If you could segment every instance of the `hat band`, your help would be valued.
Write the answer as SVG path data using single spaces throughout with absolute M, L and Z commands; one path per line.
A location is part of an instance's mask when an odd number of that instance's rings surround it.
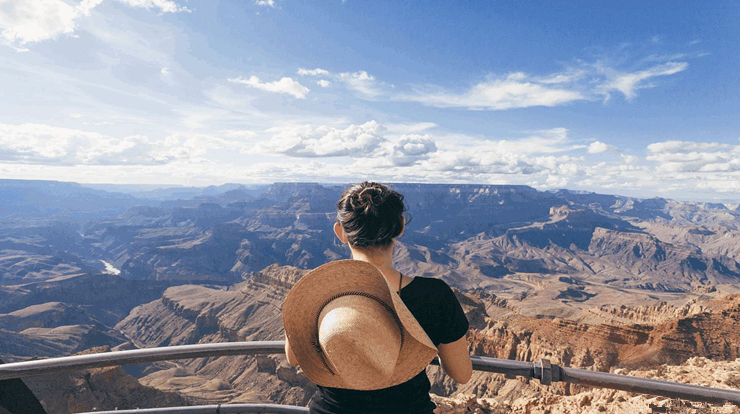
M 368 293 L 360 291 L 350 291 L 331 296 L 330 298 L 323 303 L 316 314 L 315 323 L 315 330 L 313 336 L 312 344 L 317 352 L 324 366 L 332 376 L 336 375 L 326 360 L 318 338 L 319 324 L 320 315 L 325 307 L 331 302 L 339 298 L 346 296 L 360 296 L 375 300 L 389 312 L 398 326 L 400 333 L 400 349 L 403 348 L 405 336 L 403 326 L 400 319 L 394 309 L 388 305 L 378 297 Z

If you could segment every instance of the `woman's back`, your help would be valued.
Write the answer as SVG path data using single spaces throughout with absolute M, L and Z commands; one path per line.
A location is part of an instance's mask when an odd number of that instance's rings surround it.
M 346 262 L 369 263 L 372 271 L 363 277 L 361 273 L 347 271 L 332 278 L 318 279 L 318 275 L 338 266 L 329 264 L 317 268 L 298 283 L 291 293 L 301 285 L 304 292 L 312 274 L 325 285 L 314 284 L 313 289 L 326 295 L 338 288 L 335 282 L 356 286 L 328 299 L 331 303 L 346 295 L 353 295 L 347 300 L 359 302 L 361 296 L 377 300 L 377 296 L 362 294 L 361 284 L 379 283 L 383 287 L 374 291 L 393 300 L 381 305 L 392 312 L 399 329 L 391 323 L 384 336 L 379 334 L 383 319 L 372 317 L 357 306 L 344 315 L 357 315 L 357 319 L 350 322 L 327 316 L 335 310 L 313 309 L 318 300 L 306 301 L 307 295 L 296 293 L 286 299 L 286 309 L 291 303 L 296 324 L 286 323 L 286 354 L 291 365 L 301 364 L 305 373 L 320 387 L 311 404 L 312 413 L 432 413 L 434 406 L 429 396 L 430 384 L 425 371 L 426 366 L 437 352 L 446 373 L 459 382 L 467 382 L 472 371 L 465 335 L 469 326 L 463 311 L 449 286 L 440 279 L 418 277 L 410 281 L 394 267 L 393 252 L 394 241 L 403 234 L 406 225 L 404 196 L 379 183 L 363 182 L 347 189 L 337 203 L 337 221 L 334 225 L 334 232 L 340 241 L 348 245 L 354 260 Z M 297 323 L 299 311 L 311 318 L 315 310 L 316 316 L 312 327 L 308 321 Z M 313 336 L 299 334 L 309 328 L 313 331 Z M 399 298 L 394 291 L 405 283 Z M 377 321 L 378 328 L 359 328 L 374 325 L 370 321 Z M 334 358 L 340 356 L 344 358 L 339 366 Z M 331 329 L 322 330 L 326 321 Z M 331 345 L 328 338 L 332 338 L 336 348 Z M 333 370 L 342 371 L 335 377 Z M 304 309 L 297 310 L 299 302 Z M 294 354 L 291 343 L 296 345 Z
M 418 375 L 406 382 L 392 387 L 373 391 L 362 391 L 334 388 L 320 387 L 311 405 L 311 412 L 320 414 L 353 413 L 429 413 L 435 408 L 429 397 L 430 383 L 425 371 L 421 371 Z M 468 328 L 468 322 L 460 305 L 448 285 L 440 279 L 416 277 L 401 290 L 401 298 L 435 345 L 453 342 L 464 336 Z

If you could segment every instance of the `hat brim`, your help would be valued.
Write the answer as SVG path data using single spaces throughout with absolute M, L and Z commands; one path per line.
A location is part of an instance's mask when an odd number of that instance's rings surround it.
M 355 260 L 340 260 L 323 265 L 313 270 L 299 280 L 289 293 L 283 305 L 283 321 L 287 338 L 302 370 L 311 381 L 318 385 L 337 388 L 349 388 L 340 376 L 328 369 L 320 349 L 317 349 L 317 319 L 322 307 L 331 299 L 352 292 L 357 292 L 374 297 L 395 311 L 403 330 L 404 341 L 392 375 L 387 379 L 368 386 L 365 390 L 370 390 L 386 388 L 402 383 L 412 378 L 425 369 L 437 353 L 437 349 L 413 315 L 377 268 L 366 262 Z

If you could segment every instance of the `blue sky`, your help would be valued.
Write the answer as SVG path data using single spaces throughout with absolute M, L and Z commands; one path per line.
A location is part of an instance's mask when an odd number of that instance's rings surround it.
M 0 0 L 0 178 L 64 179 L 81 182 L 204 185 L 228 182 L 261 183 L 280 181 L 347 182 L 368 179 L 384 181 L 525 184 L 541 189 L 567 188 L 647 197 L 663 196 L 681 199 L 740 201 L 740 4 L 734 1 L 716 2 L 404 2 L 255 0 L 227 1 L 142 0 Z

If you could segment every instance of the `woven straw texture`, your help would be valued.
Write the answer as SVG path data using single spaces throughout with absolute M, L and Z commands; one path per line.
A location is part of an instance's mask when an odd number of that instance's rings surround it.
M 342 260 L 329 263 L 312 270 L 297 283 L 288 295 L 283 306 L 283 321 L 287 337 L 301 368 L 308 378 L 316 384 L 328 387 L 370 390 L 386 388 L 405 382 L 424 370 L 437 353 L 437 349 L 395 291 L 389 284 L 377 268 L 366 262 L 354 260 Z M 332 298 L 339 297 L 349 292 L 361 292 L 362 296 L 368 295 L 376 298 L 396 313 L 402 326 L 404 339 L 393 374 L 388 378 L 369 378 L 360 386 L 349 386 L 343 378 L 329 369 L 331 362 L 325 359 L 318 344 L 318 316 L 322 309 Z M 376 332 L 362 332 L 360 337 L 369 340 L 377 339 Z M 332 354 L 332 359 L 353 356 Z M 386 316 L 393 321 L 393 315 L 387 311 Z M 352 384 L 358 384 L 357 379 L 352 379 Z

